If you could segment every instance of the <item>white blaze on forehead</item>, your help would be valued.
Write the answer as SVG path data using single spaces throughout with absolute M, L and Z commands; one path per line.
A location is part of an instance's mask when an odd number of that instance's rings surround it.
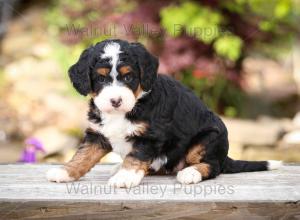
M 112 42 L 107 44 L 106 44 L 104 48 L 104 54 L 101 55 L 102 58 L 110 58 L 112 59 L 111 63 L 117 62 L 119 54 L 123 52 L 121 51 L 120 50 L 120 45 L 118 43 Z
M 120 46 L 119 44 L 115 42 L 112 42 L 107 44 L 106 45 L 104 48 L 104 54 L 101 55 L 101 58 L 110 58 L 111 60 L 110 62 L 112 66 L 111 73 L 111 75 L 113 78 L 114 83 L 116 80 L 117 72 L 116 68 L 119 60 L 119 54 L 123 52 L 120 50 Z

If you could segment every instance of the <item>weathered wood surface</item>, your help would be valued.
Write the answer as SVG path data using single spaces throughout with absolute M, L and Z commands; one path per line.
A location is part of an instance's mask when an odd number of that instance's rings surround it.
M 42 218 L 59 219 L 63 218 L 72 219 L 120 219 L 125 217 L 133 219 L 229 219 L 241 218 L 246 219 L 300 219 L 300 166 L 292 165 L 284 166 L 280 170 L 261 172 L 221 175 L 213 180 L 204 181 L 198 184 L 185 186 L 177 183 L 174 176 L 154 176 L 146 177 L 140 186 L 128 190 L 111 188 L 106 185 L 112 165 L 98 165 L 92 171 L 79 181 L 67 184 L 63 183 L 50 183 L 46 181 L 45 174 L 48 169 L 58 165 L 27 165 L 13 164 L 11 165 L 0 165 L 0 219 L 38 219 Z

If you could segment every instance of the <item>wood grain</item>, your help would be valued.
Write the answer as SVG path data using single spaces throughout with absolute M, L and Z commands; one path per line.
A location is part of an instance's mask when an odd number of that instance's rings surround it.
M 9 164 L 0 166 L 0 219 L 40 219 L 44 218 L 51 219 L 120 219 L 125 217 L 129 219 L 232 219 L 240 217 L 244 219 L 300 219 L 300 166 L 294 165 L 283 166 L 280 170 L 273 171 L 220 175 L 217 179 L 204 181 L 195 185 L 184 186 L 177 183 L 174 176 L 149 176 L 144 179 L 141 185 L 130 190 L 109 188 L 106 184 L 113 165 L 98 165 L 84 177 L 73 183 L 49 183 L 45 178 L 46 170 L 59 165 L 31 165 Z

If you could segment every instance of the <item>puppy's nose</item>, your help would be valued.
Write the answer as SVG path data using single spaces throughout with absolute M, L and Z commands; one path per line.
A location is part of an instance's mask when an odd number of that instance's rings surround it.
M 119 98 L 114 98 L 110 99 L 111 103 L 113 107 L 118 108 L 121 104 L 122 100 L 119 96 Z

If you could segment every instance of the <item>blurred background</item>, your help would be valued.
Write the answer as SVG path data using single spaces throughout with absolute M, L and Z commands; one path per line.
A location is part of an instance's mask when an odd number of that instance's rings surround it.
M 154 54 L 160 58 L 159 72 L 173 76 L 190 88 L 213 110 L 222 116 L 229 130 L 230 148 L 230 156 L 239 159 L 259 160 L 266 159 L 278 159 L 290 162 L 300 162 L 300 4 L 300 0 L 212 0 L 184 1 L 166 0 L 162 1 L 140 0 L 51 0 L 0 0 L 0 163 L 21 161 L 26 162 L 64 162 L 72 156 L 76 147 L 81 140 L 86 124 L 87 98 L 79 96 L 72 87 L 67 75 L 67 70 L 78 58 L 83 49 L 90 45 L 107 38 L 120 38 L 132 41 L 140 41 Z M 116 155 L 111 155 L 101 160 L 105 162 L 120 160 Z

